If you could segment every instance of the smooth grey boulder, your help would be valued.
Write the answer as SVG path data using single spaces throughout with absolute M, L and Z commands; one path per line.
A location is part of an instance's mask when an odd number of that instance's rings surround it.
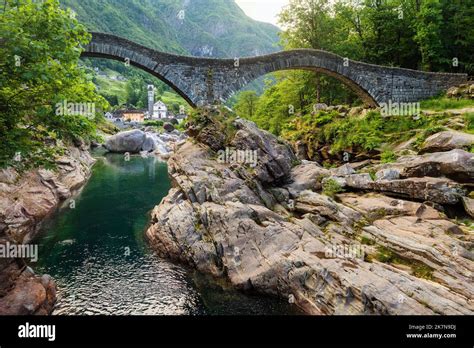
M 401 157 L 396 165 L 400 164 L 402 168 L 401 175 L 402 178 L 431 176 L 436 177 L 444 176 L 460 182 L 474 182 L 474 154 L 458 149 L 446 152 L 427 154 L 420 156 Z
M 156 150 L 156 145 L 155 141 L 150 135 L 146 135 L 146 138 L 142 146 L 142 151 L 151 152 Z
M 474 144 L 474 135 L 466 133 L 455 131 L 450 130 L 437 133 L 427 138 L 422 147 L 420 153 L 425 153 L 440 152 L 449 151 L 455 149 L 467 149 Z
M 466 193 L 461 185 L 449 179 L 442 178 L 424 177 L 420 178 L 416 177 L 402 180 L 380 180 L 369 183 L 367 188 L 374 191 L 394 194 L 416 200 L 429 201 L 440 204 L 457 204 Z
M 106 142 L 105 146 L 108 151 L 118 153 L 124 153 L 128 152 L 132 153 L 136 153 L 140 152 L 144 143 L 146 139 L 146 135 L 143 131 L 139 130 L 132 130 L 130 131 L 122 132 L 115 135 L 109 138 Z
M 315 104 L 313 110 L 317 112 L 318 111 L 323 111 L 328 109 L 328 105 L 323 103 L 317 103 L 319 104 Z
M 338 176 L 345 176 L 349 175 L 356 174 L 356 172 L 350 164 L 347 163 L 337 168 L 331 170 L 332 174 Z
M 364 190 L 369 188 L 369 184 L 373 182 L 372 178 L 371 178 L 370 174 L 366 173 L 359 174 L 354 174 L 343 176 L 337 176 L 333 175 L 333 176 L 325 178 L 322 181 L 323 185 L 327 183 L 329 180 L 333 180 L 339 184 L 343 188 L 351 188 L 359 190 Z
M 376 173 L 376 180 L 396 180 L 400 179 L 400 173 L 398 170 L 394 169 L 382 169 Z
M 399 158 L 395 163 L 386 164 L 376 167 L 377 173 L 376 175 L 378 180 L 394 180 L 399 172 L 400 179 L 418 177 L 445 177 L 463 183 L 469 183 L 474 182 L 474 154 L 460 149 L 456 149 L 447 152 L 427 153 L 423 155 L 404 156 Z
M 292 182 L 286 187 L 292 192 L 298 193 L 307 190 L 312 190 L 314 191 L 322 189 L 322 182 L 324 178 L 330 176 L 330 171 L 322 167 L 315 162 L 304 161 L 303 163 L 293 168 L 291 172 Z

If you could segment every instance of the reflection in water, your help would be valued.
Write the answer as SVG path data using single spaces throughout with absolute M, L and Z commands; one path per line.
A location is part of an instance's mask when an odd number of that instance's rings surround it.
M 100 158 L 93 171 L 93 176 L 76 201 L 74 210 L 68 205 L 44 227 L 40 240 L 39 262 L 33 265 L 39 272 L 51 274 L 56 280 L 59 288 L 56 314 L 75 314 L 86 315 L 107 314 L 126 315 L 151 314 L 155 315 L 244 314 L 280 314 L 297 313 L 288 304 L 272 299 L 244 295 L 220 285 L 215 281 L 158 257 L 149 250 L 143 237 L 149 217 L 149 212 L 167 193 L 170 187 L 166 164 L 154 158 L 131 157 L 129 161 L 123 155 L 108 155 Z
M 56 314 L 84 314 L 88 315 L 99 314 L 131 315 L 148 314 L 178 315 L 183 314 L 199 314 L 199 295 L 188 282 L 186 271 L 167 262 L 158 260 L 152 255 L 145 255 L 138 258 L 132 254 L 129 259 L 119 256 L 114 259 L 107 260 L 89 255 L 80 266 L 74 268 L 71 273 L 61 275 L 59 285 L 61 289 L 61 298 Z

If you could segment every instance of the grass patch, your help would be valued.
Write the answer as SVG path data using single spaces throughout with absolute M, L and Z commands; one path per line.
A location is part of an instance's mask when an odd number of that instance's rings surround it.
M 336 180 L 332 179 L 328 179 L 323 183 L 322 188 L 322 193 L 327 196 L 333 198 L 334 198 L 336 194 L 344 192 L 344 190 L 341 186 Z
M 370 246 L 375 245 L 375 241 L 371 239 L 364 236 L 362 236 L 360 240 L 360 243 L 364 245 L 368 245 Z
M 127 99 L 127 94 L 126 89 L 127 81 L 113 80 L 107 77 L 103 76 L 97 76 L 94 81 L 98 88 L 99 93 L 109 95 L 117 96 L 119 104 L 124 104 Z
M 421 262 L 411 260 L 407 260 L 399 256 L 391 250 L 380 245 L 377 249 L 377 253 L 374 258 L 379 261 L 383 263 L 392 264 L 398 264 L 408 266 L 410 267 L 412 272 L 411 274 L 419 278 L 427 279 L 432 280 L 434 270 L 430 267 Z
M 412 270 L 412 274 L 417 277 L 420 278 L 432 280 L 433 276 L 433 269 L 426 265 L 419 263 L 417 264 L 411 265 Z
M 421 102 L 421 109 L 425 110 L 440 111 L 451 109 L 460 109 L 470 107 L 474 107 L 474 100 L 468 99 L 454 99 L 444 96 L 442 97 L 432 98 Z
M 158 127 L 158 128 L 163 127 L 164 123 L 163 121 L 155 120 L 146 120 L 144 123 L 145 126 Z
M 358 233 L 362 233 L 364 228 L 371 225 L 370 221 L 368 221 L 365 217 L 361 217 L 360 219 L 353 223 L 352 228 Z M 363 238 L 362 236 L 361 238 Z
M 383 208 L 379 208 L 375 210 L 371 212 L 370 213 L 370 219 L 372 222 L 383 218 L 387 216 L 388 214 L 387 210 Z
M 456 218 L 455 221 L 458 225 L 463 225 L 472 230 L 474 230 L 474 220 L 473 220 L 470 218 Z
M 465 130 L 465 131 L 469 133 L 474 134 L 474 113 L 467 113 L 463 115 L 463 117 L 466 125 Z
M 375 255 L 375 259 L 383 263 L 392 263 L 395 258 L 395 254 L 389 249 L 384 247 L 378 247 L 377 250 L 377 254 Z
M 368 173 L 373 181 L 375 181 L 377 179 L 376 172 L 374 169 L 370 169 Z

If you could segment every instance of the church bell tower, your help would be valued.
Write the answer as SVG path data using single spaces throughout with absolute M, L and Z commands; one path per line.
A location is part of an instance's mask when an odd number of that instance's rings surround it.
M 153 117 L 154 110 L 155 96 L 155 90 L 154 85 L 148 85 L 148 108 L 149 118 L 152 119 Z

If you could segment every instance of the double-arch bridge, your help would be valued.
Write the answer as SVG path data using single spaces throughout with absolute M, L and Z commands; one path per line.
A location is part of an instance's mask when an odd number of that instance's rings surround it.
M 249 58 L 221 59 L 202 58 L 176 55 L 157 51 L 117 36 L 101 33 L 92 33 L 92 39 L 83 52 L 81 56 L 112 59 L 128 63 L 150 73 L 169 85 L 193 107 L 226 102 L 225 101 L 252 81 L 266 74 L 278 71 L 298 69 L 320 72 L 334 77 L 348 86 L 368 105 L 377 106 L 383 103 L 412 103 L 437 95 L 452 86 L 466 83 L 468 76 L 464 74 L 437 73 L 374 65 L 351 60 L 325 51 L 309 49 L 298 49 Z

